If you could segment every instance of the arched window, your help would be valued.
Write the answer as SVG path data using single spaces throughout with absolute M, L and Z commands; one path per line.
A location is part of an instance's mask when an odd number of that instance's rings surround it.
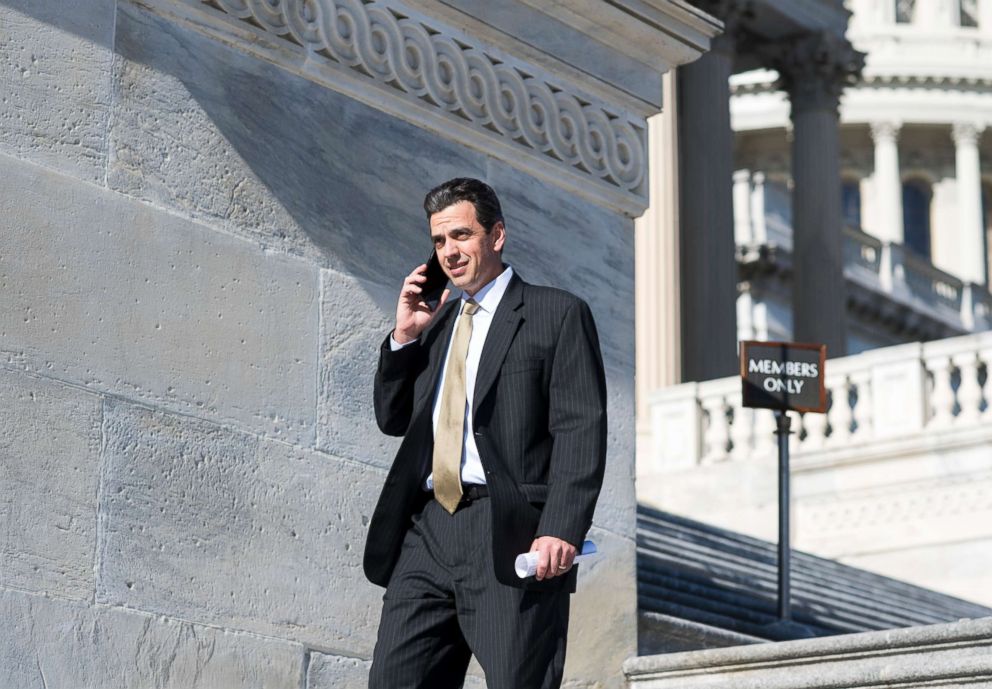
M 930 183 L 919 178 L 906 180 L 902 186 L 902 193 L 904 228 L 904 245 L 921 256 L 929 258 L 931 254 L 931 238 L 930 234 L 931 224 L 931 203 L 932 193 Z
M 912 23 L 915 6 L 915 0 L 895 0 L 895 18 L 897 23 L 907 24 Z
M 992 292 L 992 183 L 986 181 L 982 186 L 982 216 L 984 229 L 986 258 L 987 263 L 986 282 Z
M 959 0 L 959 24 L 961 27 L 972 28 L 978 27 L 978 15 L 979 11 L 978 4 L 978 0 Z
M 846 177 L 842 181 L 842 215 L 845 226 L 856 229 L 861 229 L 861 206 L 860 183 L 859 179 Z

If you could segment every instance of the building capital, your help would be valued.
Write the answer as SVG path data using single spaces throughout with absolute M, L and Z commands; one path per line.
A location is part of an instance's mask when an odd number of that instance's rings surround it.
M 693 5 L 707 14 L 720 20 L 723 25 L 723 32 L 712 41 L 710 52 L 736 53 L 738 40 L 746 36 L 745 22 L 754 18 L 753 0 L 694 0 Z
M 830 110 L 836 112 L 839 106 L 839 98 L 845 86 L 855 83 L 860 77 L 864 64 L 865 54 L 854 49 L 847 39 L 828 32 L 816 32 L 803 34 L 775 45 L 759 48 L 767 57 L 769 63 L 780 73 L 780 87 L 789 93 L 794 113 L 806 110 Z
M 872 138 L 875 143 L 884 142 L 895 142 L 898 138 L 902 126 L 902 122 L 894 120 L 886 120 L 884 121 L 874 121 L 869 123 Z
M 952 138 L 956 146 L 976 146 L 983 130 L 985 129 L 984 125 L 973 122 L 955 122 L 952 126 Z

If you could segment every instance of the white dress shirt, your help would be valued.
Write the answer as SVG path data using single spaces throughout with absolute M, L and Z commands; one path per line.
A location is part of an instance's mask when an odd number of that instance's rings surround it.
M 461 463 L 461 480 L 463 484 L 486 484 L 485 475 L 480 459 L 472 427 L 474 392 L 481 354 L 496 310 L 505 292 L 513 273 L 513 268 L 508 266 L 501 274 L 471 297 L 463 292 L 460 298 L 462 302 L 472 298 L 480 307 L 472 317 L 472 331 L 467 354 L 465 371 L 466 389 L 466 403 L 463 444 Z M 433 427 L 436 432 L 440 409 L 441 397 L 446 373 L 451 340 L 449 340 L 441 375 L 435 388 L 433 406 Z M 393 351 L 404 347 L 390 337 L 390 346 Z M 432 474 L 426 479 L 425 486 L 430 491 L 433 487 Z M 457 326 L 458 314 L 454 314 L 455 321 Z M 458 304 L 458 313 L 464 304 Z M 455 335 L 453 327 L 451 338 Z

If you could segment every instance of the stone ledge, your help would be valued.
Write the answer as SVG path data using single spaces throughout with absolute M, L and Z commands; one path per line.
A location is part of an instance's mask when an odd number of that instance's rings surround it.
M 697 688 L 772 689 L 851 689 L 876 686 L 923 687 L 956 684 L 983 684 L 992 681 L 992 617 L 945 624 L 788 642 L 743 646 L 627 659 L 624 670 L 631 687 L 693 689 Z
M 640 611 L 638 617 L 638 644 L 639 654 L 643 656 L 655 654 L 762 643 L 766 640 L 693 621 L 660 613 Z

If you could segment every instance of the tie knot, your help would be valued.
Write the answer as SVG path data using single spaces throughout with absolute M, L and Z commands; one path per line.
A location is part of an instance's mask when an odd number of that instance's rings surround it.
M 480 307 L 478 303 L 472 300 L 465 300 L 462 311 L 462 315 L 472 316 L 478 311 Z

